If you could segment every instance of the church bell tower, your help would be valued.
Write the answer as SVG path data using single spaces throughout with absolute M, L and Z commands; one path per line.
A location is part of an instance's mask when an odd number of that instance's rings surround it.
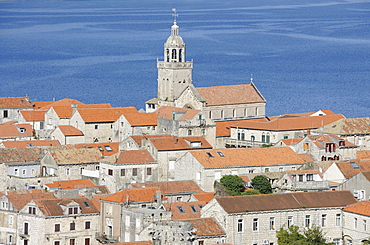
M 192 75 L 193 61 L 186 61 L 186 53 L 185 44 L 183 40 L 179 34 L 179 27 L 177 24 L 176 19 L 174 19 L 174 23 L 171 28 L 171 34 L 164 45 L 164 61 L 157 61 L 158 77 L 158 102 L 162 105 L 174 106 L 174 103 L 173 103 L 184 90 L 184 89 L 192 83 Z M 174 16 L 177 17 L 176 10 L 174 11 Z

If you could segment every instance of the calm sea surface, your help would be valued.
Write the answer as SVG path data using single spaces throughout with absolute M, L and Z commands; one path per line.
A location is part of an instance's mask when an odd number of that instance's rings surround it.
M 169 35 L 173 19 L 171 9 L 177 8 L 180 33 L 187 45 L 187 60 L 194 60 L 193 83 L 197 86 L 207 86 L 248 83 L 252 74 L 255 83 L 267 101 L 267 115 L 272 115 L 329 109 L 349 117 L 370 117 L 370 0 L 236 0 L 230 1 L 208 0 L 127 0 L 56 1 L 24 0 L 22 1 L 0 1 L 0 96 L 29 96 L 34 100 L 49 100 L 67 98 L 74 98 L 86 103 L 110 103 L 114 106 L 135 106 L 139 109 L 144 107 L 146 101 L 156 96 L 157 86 L 156 58 L 163 59 L 163 45 Z

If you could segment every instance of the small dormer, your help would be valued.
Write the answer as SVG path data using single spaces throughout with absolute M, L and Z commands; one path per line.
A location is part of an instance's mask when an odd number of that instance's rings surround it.
M 79 204 L 73 201 L 71 201 L 71 202 L 65 205 L 60 204 L 64 212 L 64 215 L 71 216 L 79 215 L 81 213 L 81 209 Z

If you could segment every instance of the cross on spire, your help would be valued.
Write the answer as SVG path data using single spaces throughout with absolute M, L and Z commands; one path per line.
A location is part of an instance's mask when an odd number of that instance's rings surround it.
M 173 13 L 172 14 L 173 18 L 174 16 L 174 22 L 176 22 L 176 17 L 177 19 L 178 15 L 176 8 L 172 8 Z

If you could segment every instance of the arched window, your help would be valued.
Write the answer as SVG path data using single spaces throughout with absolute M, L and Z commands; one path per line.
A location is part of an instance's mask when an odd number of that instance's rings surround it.
M 183 57 L 182 51 L 184 50 L 180 49 L 179 52 L 179 62 L 182 62 L 182 55 Z
M 244 131 L 242 131 L 241 136 L 241 140 L 244 141 L 245 139 L 245 135 Z
M 255 140 L 255 136 L 253 134 L 251 137 L 251 141 L 254 142 Z
M 167 48 L 166 52 L 167 62 L 171 61 L 170 60 L 169 48 L 168 50 Z
M 266 136 L 266 143 L 270 143 L 270 135 L 268 133 Z
M 237 132 L 237 139 L 240 140 L 241 140 L 241 134 L 239 130 Z
M 266 137 L 264 133 L 262 135 L 262 140 L 261 138 L 262 143 L 265 143 L 266 139 Z
M 177 59 L 177 54 L 176 49 L 172 49 L 172 59 Z

